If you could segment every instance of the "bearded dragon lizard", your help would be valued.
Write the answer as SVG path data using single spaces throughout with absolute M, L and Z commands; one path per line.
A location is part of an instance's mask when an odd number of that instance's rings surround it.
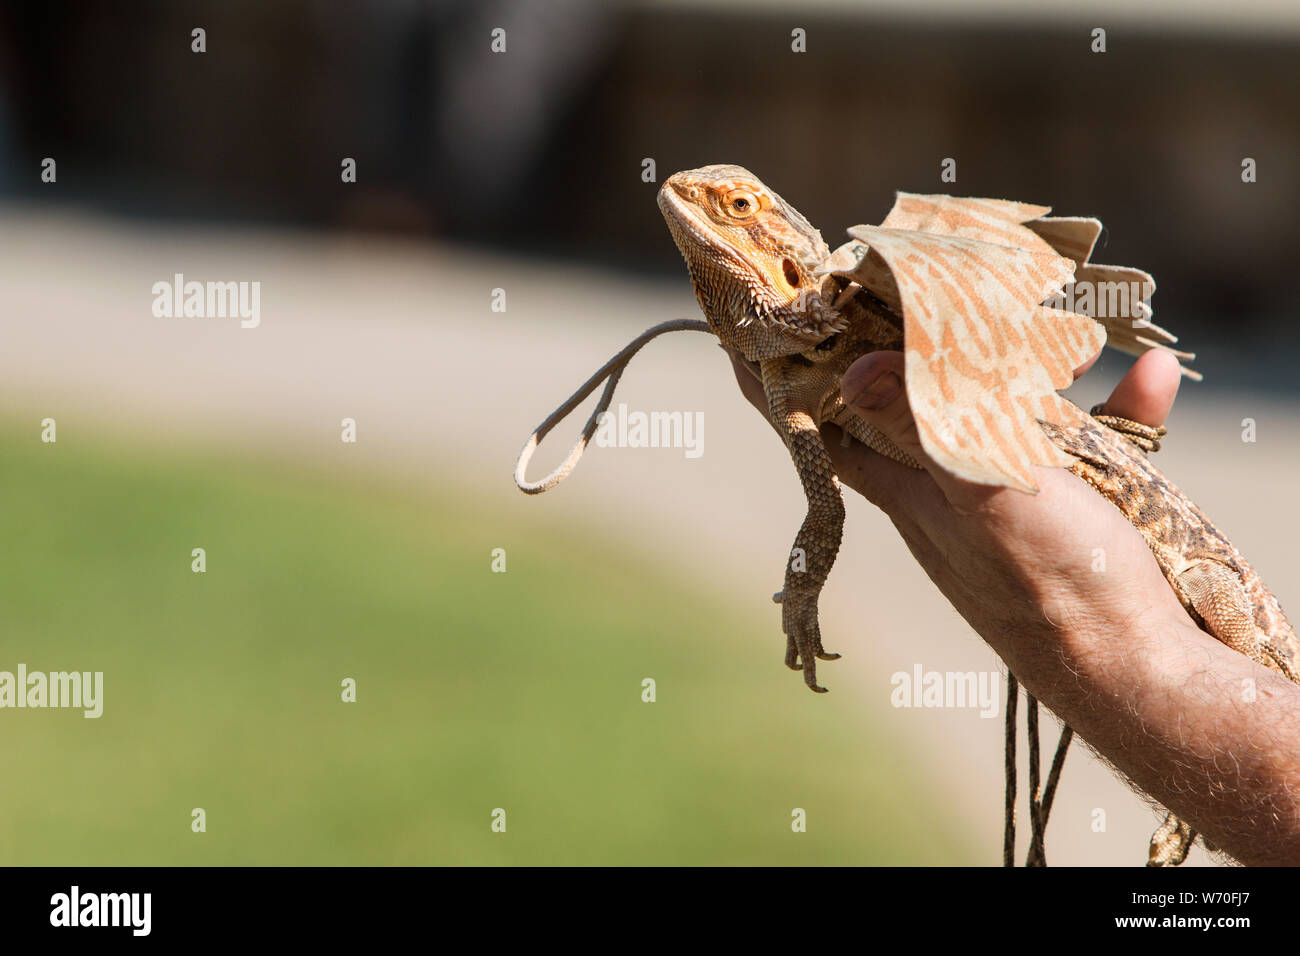
M 919 463 L 848 411 L 839 392 L 840 377 L 857 358 L 873 350 L 905 348 L 905 317 L 876 296 L 839 275 L 813 272 L 831 255 L 819 232 L 798 212 L 746 170 L 733 166 L 714 166 L 675 174 L 661 188 L 658 203 L 687 265 L 696 296 L 712 330 L 722 342 L 759 367 L 772 421 L 788 447 L 808 500 L 808 513 L 793 546 L 807 558 L 802 571 L 788 566 L 780 599 L 788 667 L 802 670 L 806 685 L 817 693 L 816 661 L 839 657 L 824 651 L 817 616 L 817 600 L 838 552 L 845 514 L 838 483 L 818 427 L 830 421 L 882 454 L 919 470 Z M 1083 415 L 1057 415 L 1060 405 L 1047 410 L 1058 420 L 1040 423 L 1046 437 L 1069 456 L 1067 467 L 1118 507 L 1143 536 L 1180 600 L 1213 636 L 1261 663 L 1289 674 L 1300 646 L 1277 601 L 1245 559 L 1207 517 L 1128 442 Z M 1009 440 L 994 422 L 983 422 L 994 440 Z M 959 343 L 951 342 L 948 362 L 960 364 Z
M 902 195 L 882 227 L 853 227 L 853 241 L 832 254 L 819 233 L 801 214 L 743 167 L 722 165 L 678 172 L 662 185 L 657 201 L 684 260 L 709 331 L 748 362 L 761 378 L 773 424 L 787 446 L 807 499 L 807 514 L 796 536 L 780 593 L 786 664 L 820 694 L 815 663 L 840 657 L 824 649 L 817 603 L 840 546 L 845 516 L 840 487 L 819 428 L 829 422 L 881 454 L 919 470 L 919 462 L 848 410 L 839 390 L 841 376 L 857 358 L 874 350 L 905 351 L 906 387 L 924 449 L 942 466 L 966 479 L 1035 493 L 1031 465 L 1064 466 L 1116 506 L 1144 537 L 1170 586 L 1198 625 L 1223 643 L 1294 680 L 1300 645 L 1278 602 L 1247 561 L 1199 508 L 1162 475 L 1135 444 L 1054 393 L 1106 340 L 1132 351 L 1161 346 L 1158 327 L 1128 320 L 1101 325 L 1083 316 L 1041 305 L 1071 279 L 1125 272 L 1150 280 L 1142 273 L 1087 263 L 1100 225 L 1095 220 L 1045 219 L 1046 208 L 1006 202 Z M 568 474 L 595 426 L 596 412 L 566 463 L 542 483 L 526 483 L 523 469 L 542 435 L 608 376 L 604 407 L 630 354 L 660 331 L 701 325 L 677 322 L 649 331 L 621 353 L 535 432 L 520 459 L 515 478 L 526 492 L 546 490 Z M 1194 834 L 1172 814 L 1162 828 L 1165 862 L 1181 862 Z

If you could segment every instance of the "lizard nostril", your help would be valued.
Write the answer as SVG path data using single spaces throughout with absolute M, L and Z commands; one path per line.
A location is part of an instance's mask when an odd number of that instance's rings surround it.
M 796 267 L 791 259 L 787 258 L 782 261 L 782 266 L 785 278 L 788 284 L 793 288 L 797 288 L 800 284 L 800 277 Z

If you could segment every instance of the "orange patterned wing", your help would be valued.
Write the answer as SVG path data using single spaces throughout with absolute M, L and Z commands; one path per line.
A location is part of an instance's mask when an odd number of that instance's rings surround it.
M 1036 252 L 1052 253 L 1054 249 L 1048 242 L 1021 224 L 1040 218 L 1050 211 L 1050 207 L 1029 204 L 1012 201 L 913 194 L 899 192 L 893 208 L 880 226 L 981 241 Z
M 924 450 L 942 467 L 964 480 L 1037 492 L 1032 466 L 1063 466 L 1071 460 L 1045 437 L 1037 421 L 1064 423 L 1083 413 L 1054 393 L 1073 382 L 1073 370 L 1098 352 L 1106 339 L 1104 329 L 1088 317 L 1040 305 L 1072 279 L 1074 261 L 1056 254 L 1047 242 L 1033 233 L 1027 249 L 971 238 L 979 231 L 996 227 L 1009 242 L 1023 227 L 1010 220 L 1023 215 L 1041 215 L 1045 208 L 978 199 L 959 216 L 942 207 L 929 218 L 910 208 L 891 220 L 912 225 L 945 225 L 948 235 L 901 228 L 858 226 L 848 232 L 857 241 L 843 246 L 823 264 L 823 269 L 856 281 L 898 309 L 903 318 L 907 392 Z
M 1169 348 L 1178 338 L 1151 322 L 1150 298 L 1156 289 L 1152 276 L 1140 270 L 1088 262 L 1103 228 L 1099 219 L 1049 216 L 1050 208 L 1011 201 L 900 193 L 883 226 L 972 239 L 1034 251 L 1057 253 L 1075 262 L 1074 282 L 1066 286 L 1049 305 L 1096 318 L 1106 329 L 1108 346 L 1135 356 L 1153 348 L 1164 348 L 1176 355 L 1180 362 L 1193 360 L 1194 354 Z M 1183 375 L 1199 381 L 1201 374 L 1182 366 Z

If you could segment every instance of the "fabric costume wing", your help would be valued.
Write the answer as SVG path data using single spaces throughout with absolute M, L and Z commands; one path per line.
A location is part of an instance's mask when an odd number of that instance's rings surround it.
M 881 226 L 974 239 L 1035 251 L 1054 252 L 1075 262 L 1074 280 L 1051 305 L 1094 317 L 1107 328 L 1107 345 L 1136 356 L 1152 348 L 1166 348 L 1183 361 L 1194 359 L 1194 354 L 1169 348 L 1178 338 L 1151 322 L 1150 298 L 1157 286 L 1150 274 L 1134 268 L 1097 264 L 1089 261 L 1103 225 L 1095 218 L 1046 216 L 1051 208 L 1010 201 L 899 193 L 894 206 Z M 1182 366 L 1183 375 L 1199 381 L 1201 374 Z
M 1074 287 L 1063 290 L 1065 302 L 1097 318 L 1107 329 L 1107 345 L 1133 355 L 1139 355 L 1152 348 L 1164 348 L 1178 356 L 1182 374 L 1194 380 L 1202 379 L 1200 373 L 1181 365 L 1182 361 L 1194 360 L 1195 354 L 1171 348 L 1177 337 L 1151 322 L 1152 311 L 1148 302 L 1156 287 L 1154 279 L 1144 271 L 1128 267 L 1104 265 L 1088 262 L 1102 228 L 1100 221 L 1088 218 L 1042 217 L 1023 223 L 1060 254 L 1073 260 L 1076 266 Z
M 1070 460 L 1044 436 L 1036 420 L 1065 424 L 1083 413 L 1055 393 L 1073 382 L 1072 370 L 1096 353 L 1108 336 L 1113 346 L 1137 354 L 1175 339 L 1149 322 L 1150 310 L 1145 301 L 1155 286 L 1149 275 L 1137 270 L 1088 263 L 1102 225 L 1095 219 L 1046 217 L 1050 208 L 1011 201 L 902 194 L 880 227 L 856 226 L 848 231 L 853 240 L 834 252 L 818 270 L 844 276 L 868 289 L 903 317 L 908 396 L 924 449 L 943 467 L 964 479 L 1036 492 L 1032 465 L 1064 466 Z M 1095 282 L 1129 283 L 1127 296 L 1102 299 Z M 1058 306 L 1101 312 L 1102 326 L 1085 315 Z M 1091 298 L 1074 294 L 1092 288 Z
M 975 239 L 884 227 L 857 226 L 848 231 L 857 240 L 834 253 L 822 268 L 854 280 L 898 309 L 903 317 L 906 389 L 923 448 L 942 467 L 964 480 L 1037 492 L 1031 466 L 1064 466 L 1071 460 L 1045 436 L 1037 420 L 1066 424 L 1082 413 L 1055 393 L 1073 382 L 1073 370 L 1102 348 L 1104 329 L 1089 318 L 1039 305 L 1071 279 L 1074 263 L 1052 252 L 1015 248 Z

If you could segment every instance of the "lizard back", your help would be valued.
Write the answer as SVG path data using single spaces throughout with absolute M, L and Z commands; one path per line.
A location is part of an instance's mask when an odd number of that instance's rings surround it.
M 1300 659 L 1300 643 L 1279 602 L 1245 557 L 1203 512 L 1134 445 L 1107 428 L 1090 421 L 1068 426 L 1042 425 L 1050 439 L 1075 460 L 1068 468 L 1113 504 L 1142 535 L 1184 607 L 1201 623 L 1177 577 L 1197 560 L 1210 559 L 1228 566 L 1239 574 L 1248 595 L 1257 629 L 1292 665 Z

